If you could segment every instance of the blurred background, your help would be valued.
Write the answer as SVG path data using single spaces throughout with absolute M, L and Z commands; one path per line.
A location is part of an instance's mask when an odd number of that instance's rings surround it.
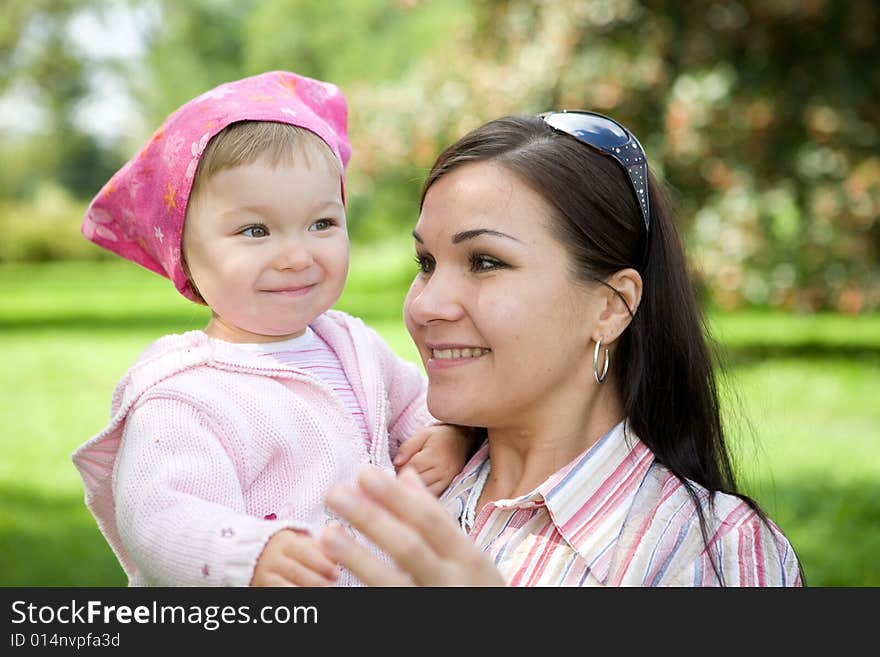
M 177 106 L 221 82 L 280 68 L 337 83 L 348 98 L 353 152 L 347 183 L 353 255 L 350 282 L 337 307 L 364 317 L 406 358 L 417 359 L 401 321 L 401 301 L 416 270 L 409 233 L 416 219 L 420 184 L 441 149 L 487 119 L 554 108 L 586 108 L 610 114 L 632 129 L 673 194 L 697 287 L 719 358 L 727 421 L 744 485 L 787 534 L 801 557 L 809 585 L 880 587 L 880 133 L 880 5 L 873 0 L 542 0 L 273 0 L 4 0 L 0 15 L 0 449 L 0 586 L 115 586 L 127 581 L 82 502 L 82 485 L 69 459 L 71 451 L 104 426 L 115 381 L 150 342 L 165 333 L 204 327 L 207 315 L 177 294 L 168 281 L 98 249 L 79 235 L 80 221 L 89 200 Z

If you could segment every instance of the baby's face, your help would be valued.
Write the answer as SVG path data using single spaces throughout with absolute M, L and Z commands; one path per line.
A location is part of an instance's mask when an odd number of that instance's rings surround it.
M 191 201 L 184 230 L 183 250 L 192 280 L 214 314 L 206 331 L 209 335 L 232 342 L 246 343 L 279 341 L 300 335 L 308 324 L 335 304 L 342 292 L 348 271 L 349 246 L 339 173 L 321 158 L 296 156 L 294 163 L 281 162 L 274 167 L 265 159 L 219 172 L 206 182 Z

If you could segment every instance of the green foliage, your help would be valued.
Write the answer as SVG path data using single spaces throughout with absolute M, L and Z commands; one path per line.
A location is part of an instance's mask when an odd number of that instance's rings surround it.
M 354 117 L 362 148 L 377 155 L 373 170 L 398 170 L 407 177 L 409 162 L 425 163 L 455 136 L 500 114 L 537 112 L 550 107 L 586 107 L 613 114 L 632 127 L 646 147 L 655 172 L 663 175 L 673 191 L 696 268 L 713 303 L 725 309 L 747 304 L 805 310 L 831 308 L 853 313 L 880 307 L 880 169 L 877 98 L 880 78 L 876 64 L 880 42 L 865 26 L 877 21 L 877 6 L 865 0 L 848 3 L 585 2 L 570 0 L 548 3 L 499 0 L 476 4 L 476 30 L 462 32 L 450 46 L 457 56 L 451 59 L 439 52 L 424 59 L 396 84 L 356 90 L 354 106 L 379 107 L 397 121 L 393 129 L 376 130 L 374 115 Z M 396 99 L 407 96 L 417 101 L 404 112 L 395 111 Z M 418 94 L 423 89 L 437 90 L 428 97 Z
M 62 184 L 70 194 L 80 197 L 89 195 L 103 184 L 121 162 L 118 156 L 98 143 L 94 136 L 82 131 L 78 126 L 75 118 L 78 106 L 90 93 L 89 62 L 72 45 L 71 22 L 78 13 L 97 9 L 107 5 L 107 0 L 88 0 L 84 2 L 72 2 L 68 0 L 44 0 L 26 3 L 19 0 L 4 5 L 1 23 L 5 25 L 0 35 L 0 51 L 5 55 L 0 73 L 0 93 L 20 83 L 35 94 L 46 123 L 35 131 L 34 139 L 42 148 L 36 151 L 15 145 L 22 138 L 16 134 L 3 137 L 20 153 L 37 155 L 31 162 L 15 162 L 12 175 L 4 175 L 3 199 L 27 199 L 33 188 L 31 180 L 35 178 L 39 184 Z
M 880 313 L 867 314 L 857 319 L 853 317 L 837 313 L 814 313 L 798 315 L 780 311 L 771 311 L 750 309 L 733 313 L 714 313 L 709 316 L 709 329 L 716 340 L 734 354 L 758 356 L 762 354 L 777 356 L 782 354 L 825 355 L 844 357 L 858 356 L 875 352 L 880 346 Z
M 33 200 L 19 203 L 0 203 L 0 262 L 18 262 L 22 261 L 37 262 L 62 259 L 109 259 L 109 254 L 83 238 L 79 231 L 79 219 L 85 211 L 85 205 L 72 199 L 66 189 L 56 186 L 43 185 L 33 196 Z
M 149 132 L 155 130 L 173 110 L 197 95 L 219 84 L 249 74 L 244 69 L 244 54 L 246 47 L 244 25 L 248 15 L 258 3 L 253 0 L 199 0 L 184 3 L 162 0 L 151 4 L 157 6 L 159 14 L 148 37 L 150 45 L 146 59 L 147 71 L 142 71 L 135 90 L 142 102 Z
M 652 168 L 672 189 L 698 281 L 714 308 L 729 309 L 748 305 L 807 311 L 825 309 L 854 314 L 880 309 L 880 86 L 880 41 L 875 30 L 880 10 L 872 0 L 794 2 L 666 0 L 557 0 L 551 3 L 520 0 L 359 0 L 355 2 L 228 0 L 129 0 L 122 5 L 140 13 L 146 26 L 144 57 L 126 62 L 98 61 L 71 46 L 70 24 L 85 11 L 105 16 L 120 5 L 106 0 L 17 2 L 3 7 L 0 91 L 19 81 L 34 89 L 50 125 L 32 137 L 2 134 L 3 149 L 17 156 L 0 176 L 2 202 L 27 204 L 44 181 L 64 185 L 75 198 L 89 199 L 112 170 L 178 105 L 220 82 L 270 69 L 290 69 L 337 82 L 348 96 L 354 153 L 348 176 L 353 237 L 364 241 L 412 229 L 419 184 L 439 150 L 485 120 L 509 113 L 533 113 L 552 107 L 585 107 L 612 114 L 633 128 L 647 149 Z M 99 73 L 123 80 L 138 102 L 145 124 L 111 142 L 97 141 L 76 126 L 75 111 Z M 10 249 L 23 254 L 41 249 Z
M 284 63 L 293 70 L 309 76 L 336 82 L 345 91 L 347 82 L 374 83 L 396 79 L 428 52 L 442 46 L 447 34 L 458 27 L 460 12 L 467 10 L 467 3 L 460 0 L 435 0 L 419 2 L 364 0 L 356 0 L 340 4 L 318 0 L 284 0 L 259 4 L 252 13 L 247 23 L 245 69 L 256 72 L 270 70 Z M 287 38 L 266 39 L 265 35 L 280 32 Z
M 195 95 L 228 80 L 269 70 L 283 69 L 334 82 L 345 91 L 349 82 L 374 83 L 395 79 L 436 46 L 441 44 L 447 32 L 457 26 L 457 13 L 467 4 L 462 0 L 413 3 L 379 0 L 359 0 L 340 4 L 318 0 L 286 0 L 269 2 L 229 0 L 200 0 L 184 3 L 162 0 L 156 2 L 161 16 L 151 32 L 148 59 L 151 79 L 140 91 L 150 124 L 156 126 L 172 111 Z

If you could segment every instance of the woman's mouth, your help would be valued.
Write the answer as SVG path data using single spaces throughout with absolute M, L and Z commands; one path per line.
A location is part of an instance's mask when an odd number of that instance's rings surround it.
M 431 356 L 435 359 L 454 359 L 477 358 L 491 351 L 485 348 L 448 348 L 446 349 L 431 349 Z
M 474 363 L 491 352 L 489 348 L 475 347 L 463 347 L 459 346 L 453 347 L 440 346 L 436 347 L 429 347 L 430 356 L 425 364 L 425 368 L 429 372 L 470 365 Z

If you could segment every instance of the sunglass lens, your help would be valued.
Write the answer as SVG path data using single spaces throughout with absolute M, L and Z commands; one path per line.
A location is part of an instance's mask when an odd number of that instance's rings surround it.
M 623 129 L 613 122 L 603 117 L 574 112 L 558 112 L 546 116 L 545 120 L 550 126 L 565 132 L 599 148 L 609 149 L 625 145 L 629 141 L 629 137 Z

